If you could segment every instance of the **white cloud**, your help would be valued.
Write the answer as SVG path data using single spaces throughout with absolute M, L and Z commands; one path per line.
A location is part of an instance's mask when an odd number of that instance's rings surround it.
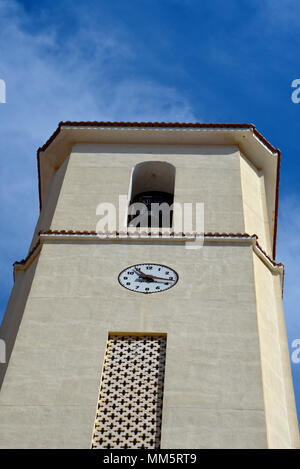
M 128 77 L 124 71 L 134 58 L 134 50 L 114 33 L 110 33 L 91 23 L 84 29 L 79 27 L 75 32 L 61 40 L 58 31 L 53 26 L 38 32 L 20 5 L 13 1 L 0 0 L 0 78 L 6 81 L 7 104 L 0 104 L 0 201 L 2 233 L 0 243 L 1 254 L 0 261 L 0 299 L 8 295 L 11 285 L 12 272 L 11 267 L 12 262 L 25 256 L 38 214 L 37 187 L 36 150 L 52 133 L 60 120 L 166 120 L 196 121 L 189 102 L 175 89 L 165 86 L 158 82 L 144 80 L 131 73 Z

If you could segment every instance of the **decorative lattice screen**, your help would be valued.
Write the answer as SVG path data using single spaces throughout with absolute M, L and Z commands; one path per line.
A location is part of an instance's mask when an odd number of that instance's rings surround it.
M 160 448 L 160 443 L 164 375 L 166 350 L 166 336 L 152 336 L 148 335 L 138 336 L 132 335 L 128 336 L 110 335 L 108 341 L 99 396 L 98 406 L 93 437 L 92 448 L 98 449 L 109 448 Z

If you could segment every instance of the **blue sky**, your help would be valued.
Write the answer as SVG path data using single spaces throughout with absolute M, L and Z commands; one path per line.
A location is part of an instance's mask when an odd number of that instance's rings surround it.
M 300 336 L 299 306 L 300 302 L 299 278 L 300 274 L 300 187 L 298 181 L 300 165 L 299 152 L 300 106 L 291 102 L 291 81 L 300 77 L 299 57 L 300 35 L 300 2 L 296 0 L 229 0 L 128 0 L 68 1 L 52 2 L 47 0 L 31 1 L 0 0 L 0 78 L 6 81 L 8 102 L 0 105 L 0 195 L 1 219 L 0 252 L 0 320 L 4 312 L 12 285 L 12 263 L 25 257 L 38 215 L 38 199 L 36 150 L 50 135 L 60 120 L 119 120 L 229 122 L 252 122 L 274 146 L 281 148 L 282 154 L 277 260 L 285 263 L 286 269 L 284 302 L 289 344 Z M 300 413 L 300 364 L 292 364 L 298 408 Z

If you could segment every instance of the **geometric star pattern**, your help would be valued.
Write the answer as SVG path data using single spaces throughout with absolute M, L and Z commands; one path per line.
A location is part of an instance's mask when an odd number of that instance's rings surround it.
M 166 353 L 166 335 L 118 335 L 110 334 L 108 341 L 104 363 L 92 444 L 92 449 L 115 449 L 119 448 L 130 449 L 154 449 L 160 447 L 164 377 Z

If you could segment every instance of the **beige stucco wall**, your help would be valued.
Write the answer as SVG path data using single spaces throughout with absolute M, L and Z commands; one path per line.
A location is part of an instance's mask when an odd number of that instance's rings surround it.
M 245 226 L 245 231 L 250 234 L 256 234 L 262 248 L 272 257 L 272 249 L 271 234 L 268 220 L 265 187 L 264 174 L 263 170 L 258 169 L 240 152 L 240 165 L 242 189 Z
M 145 161 L 165 161 L 174 165 L 176 169 L 175 190 L 175 202 L 186 203 L 205 202 L 205 231 L 220 232 L 244 232 L 244 224 L 239 161 L 240 155 L 238 148 L 233 146 L 203 146 L 109 145 L 75 145 L 70 156 L 67 170 L 58 200 L 55 213 L 51 225 L 51 229 L 90 230 L 95 230 L 99 216 L 96 216 L 96 206 L 102 202 L 109 202 L 118 207 L 120 194 L 128 196 L 132 169 L 138 163 Z
M 58 169 L 53 173 L 48 186 L 46 196 L 36 226 L 31 243 L 29 248 L 29 252 L 33 249 L 39 239 L 38 235 L 41 230 L 49 230 L 51 225 L 54 214 L 56 209 L 57 203 L 66 172 L 68 166 L 69 156 Z
M 21 325 L 0 395 L 0 447 L 51 448 L 90 448 L 103 359 L 108 332 L 122 331 L 167 333 L 167 355 L 162 434 L 162 448 L 240 448 L 293 447 L 297 445 L 298 433 L 283 316 L 280 282 L 253 252 L 251 241 L 247 244 L 213 242 L 198 250 L 186 250 L 181 242 L 145 241 L 64 241 L 59 239 L 55 242 L 45 241 L 38 259 L 24 272 L 19 272 L 3 325 L 12 347 L 21 318 Z M 235 146 L 75 145 L 70 156 L 52 177 L 32 245 L 38 238 L 38 230 L 95 230 L 98 219 L 96 208 L 100 202 L 118 203 L 119 194 L 128 195 L 132 168 L 139 162 L 152 160 L 170 162 L 176 167 L 175 202 L 205 202 L 205 232 L 256 233 L 263 248 L 271 252 L 266 215 L 263 174 L 252 167 Z M 168 265 L 178 272 L 180 279 L 174 288 L 156 295 L 135 294 L 121 287 L 117 279 L 119 272 L 127 266 L 142 262 L 154 262 Z M 0 376 L 6 368 L 0 364 Z
M 280 275 L 272 272 L 257 256 L 253 254 L 259 330 L 265 405 L 267 423 L 268 443 L 270 448 L 283 448 L 300 447 L 299 433 L 292 380 L 288 347 L 282 303 L 282 292 Z
M 1 385 L 4 378 L 7 367 L 14 345 L 15 341 L 24 312 L 25 307 L 32 283 L 34 276 L 37 263 L 37 258 L 28 267 L 25 271 L 19 272 L 15 280 L 8 303 L 5 314 L 0 327 L 0 339 L 5 341 L 6 363 L 0 365 L 0 391 L 1 389 Z
M 0 447 L 65 447 L 88 448 L 91 440 L 103 359 L 108 331 L 165 332 L 168 336 L 162 435 L 162 448 L 243 447 L 263 448 L 267 446 L 261 374 L 251 247 L 239 245 L 209 245 L 198 251 L 184 249 L 184 245 L 133 243 L 45 243 L 42 249 L 14 350 L 0 395 Z M 178 284 L 170 290 L 152 295 L 135 294 L 120 286 L 117 279 L 119 272 L 127 266 L 142 261 L 162 263 L 176 269 L 180 278 Z

